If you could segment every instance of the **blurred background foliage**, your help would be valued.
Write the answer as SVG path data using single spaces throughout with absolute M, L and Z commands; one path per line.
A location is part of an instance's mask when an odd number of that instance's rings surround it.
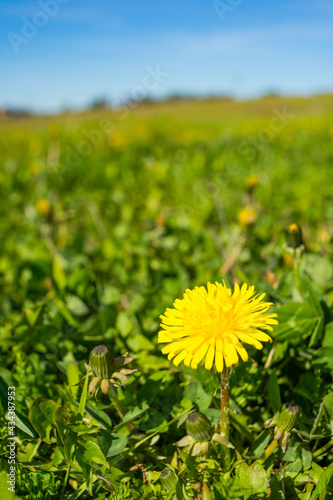
M 46 464 L 43 476 L 24 478 L 29 466 L 20 468 L 22 495 L 25 481 L 31 498 L 49 498 L 59 490 L 57 467 L 61 462 L 53 446 L 38 442 L 27 416 L 34 398 L 48 398 L 75 410 L 80 387 L 68 387 L 83 377 L 91 348 L 103 342 L 111 347 L 117 357 L 127 351 L 136 355 L 134 366 L 138 370 L 119 397 L 128 411 L 146 405 L 138 423 L 139 437 L 160 430 L 157 441 L 128 454 L 122 472 L 139 463 L 148 469 L 161 471 L 174 455 L 174 443 L 184 435 L 184 429 L 165 425 L 193 404 L 215 423 L 218 418 L 218 376 L 211 372 L 171 366 L 156 343 L 160 316 L 186 288 L 224 279 L 231 286 L 235 280 L 256 285 L 276 306 L 280 322 L 275 334 L 276 342 L 261 352 L 250 351 L 255 363 L 240 364 L 232 375 L 232 441 L 240 452 L 250 448 L 252 456 L 260 456 L 267 444 L 264 424 L 286 401 L 295 401 L 302 409 L 300 428 L 306 443 L 299 438 L 287 461 L 294 465 L 290 469 L 289 498 L 310 498 L 321 474 L 311 467 L 311 456 L 331 437 L 333 412 L 332 394 L 333 348 L 332 335 L 333 277 L 332 246 L 333 214 L 331 172 L 333 157 L 333 96 L 324 95 L 307 98 L 282 98 L 270 95 L 257 101 L 237 102 L 225 99 L 190 100 L 135 105 L 115 111 L 107 110 L 46 117 L 5 117 L 0 120 L 0 364 L 3 438 L 6 434 L 4 399 L 8 385 L 16 386 L 21 463 Z M 285 247 L 284 228 L 290 221 L 302 225 L 305 248 L 300 263 Z M 100 414 L 93 422 L 100 422 L 105 409 L 110 427 L 120 422 L 105 397 L 90 403 Z M 316 457 L 317 467 L 327 467 L 333 455 L 329 448 Z M 226 478 L 214 497 L 221 498 L 231 487 Z M 137 485 L 142 470 L 125 476 Z M 300 446 L 310 453 L 310 462 L 305 461 Z M 149 495 L 140 478 L 140 495 Z M 141 498 L 126 493 L 124 484 L 123 498 Z M 148 498 L 163 498 L 157 490 Z M 120 431 L 129 438 L 127 426 Z M 75 491 L 75 478 L 70 484 Z

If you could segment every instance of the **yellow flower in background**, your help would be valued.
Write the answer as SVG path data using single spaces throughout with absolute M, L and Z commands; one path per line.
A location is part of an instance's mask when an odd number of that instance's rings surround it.
M 245 185 L 247 189 L 247 190 L 252 191 L 259 185 L 259 179 L 258 175 L 254 174 L 252 174 L 245 179 Z
M 43 218 L 44 218 L 48 217 L 51 213 L 52 209 L 50 202 L 46 199 L 44 198 L 40 198 L 42 199 L 38 199 L 36 203 L 36 210 L 39 216 Z
M 225 285 L 218 282 L 212 284 L 208 282 L 206 287 L 196 287 L 192 290 L 187 289 L 182 299 L 176 299 L 173 305 L 173 309 L 167 308 L 164 315 L 160 316 L 162 320 L 161 327 L 158 338 L 158 343 L 169 343 L 161 349 L 176 366 L 182 361 L 188 366 L 196 369 L 201 361 L 205 358 L 205 369 L 210 370 L 214 363 L 218 372 L 222 372 L 224 364 L 229 367 L 237 364 L 240 356 L 244 362 L 248 360 L 248 354 L 241 342 L 251 345 L 258 349 L 264 348 L 261 342 L 271 341 L 270 336 L 260 330 L 263 329 L 272 331 L 272 325 L 278 325 L 275 313 L 265 314 L 273 303 L 263 302 L 264 294 L 256 294 L 254 287 L 245 284 L 240 288 L 236 282 L 234 292 Z
M 238 220 L 239 224 L 241 227 L 245 227 L 253 225 L 256 221 L 257 217 L 257 213 L 251 208 L 243 208 L 239 213 Z

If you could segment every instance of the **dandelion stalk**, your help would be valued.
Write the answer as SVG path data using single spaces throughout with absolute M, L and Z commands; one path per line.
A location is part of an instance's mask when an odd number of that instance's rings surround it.
M 227 439 L 229 439 L 229 371 L 228 367 L 224 364 L 224 368 L 221 374 L 221 410 L 220 431 L 221 435 Z
M 257 461 L 257 462 L 261 464 L 265 462 L 272 454 L 278 445 L 278 441 L 274 439 L 273 440 L 269 445 L 264 452 L 259 458 Z

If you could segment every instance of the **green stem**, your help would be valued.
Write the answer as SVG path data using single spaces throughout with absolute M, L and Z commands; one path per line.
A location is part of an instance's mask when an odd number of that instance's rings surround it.
M 276 448 L 278 444 L 278 441 L 274 439 L 269 445 L 264 452 L 259 458 L 256 462 L 263 463 L 269 458 Z
M 114 406 L 117 412 L 121 419 L 123 419 L 126 413 L 126 411 L 125 409 L 117 397 L 116 394 L 114 387 L 113 388 L 112 383 L 109 388 L 108 395 L 110 400 Z
M 313 457 L 315 458 L 319 456 L 328 449 L 333 446 L 333 440 L 331 440 L 327 443 L 321 448 L 313 453 Z
M 221 373 L 221 410 L 220 431 L 221 435 L 227 439 L 229 439 L 229 371 L 225 364 L 223 370 Z
M 61 498 L 65 497 L 64 496 L 66 487 L 70 472 L 71 467 L 70 463 L 67 468 L 66 473 L 64 480 L 63 487 L 62 485 Z

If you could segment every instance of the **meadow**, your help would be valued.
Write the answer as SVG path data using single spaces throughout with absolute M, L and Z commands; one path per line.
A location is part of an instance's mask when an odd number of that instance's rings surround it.
M 143 104 L 130 103 L 117 111 L 99 110 L 53 116 L 0 117 L 0 490 L 2 499 L 197 499 L 208 500 L 263 498 L 312 500 L 333 498 L 333 237 L 333 201 L 332 178 L 333 146 L 333 95 L 282 98 L 274 95 L 245 102 L 219 98 L 178 100 Z M 279 322 L 270 333 L 273 343 L 264 343 L 263 350 L 246 345 L 250 360 L 238 363 L 230 370 L 230 432 L 225 441 L 212 438 L 219 433 L 220 407 L 220 377 L 215 368 L 176 366 L 161 351 L 163 344 L 157 342 L 161 316 L 187 290 L 210 283 L 224 283 L 233 290 L 235 283 L 251 285 L 270 302 Z M 99 344 L 110 348 L 113 367 L 127 363 L 116 384 L 91 391 L 90 352 Z M 200 413 L 201 431 L 190 429 L 192 412 Z M 296 418 L 287 420 L 288 408 L 295 409 Z M 187 434 L 196 442 L 182 441 Z M 115 365 L 112 356 L 123 358 Z

